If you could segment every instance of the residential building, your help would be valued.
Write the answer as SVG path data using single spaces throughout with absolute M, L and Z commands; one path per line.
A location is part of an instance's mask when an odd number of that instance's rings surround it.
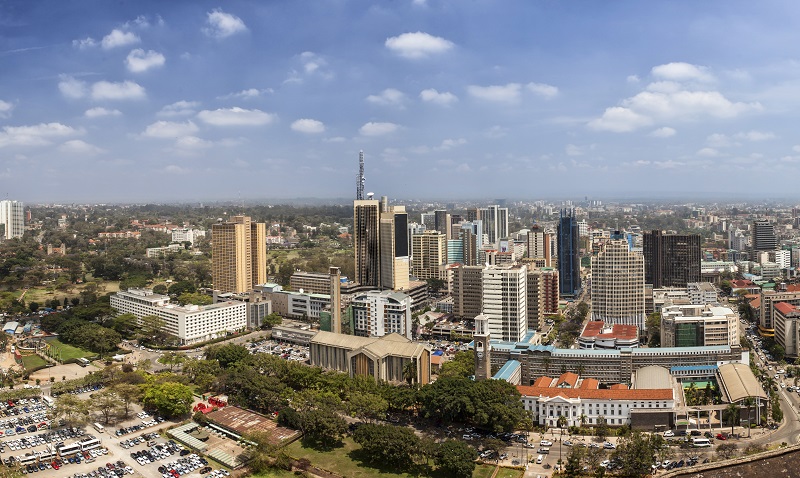
M 658 230 L 644 233 L 643 242 L 643 249 L 645 265 L 645 283 L 653 285 L 654 289 L 666 287 L 686 287 L 688 283 L 701 281 L 701 259 L 700 236 L 696 234 L 666 234 Z
M 446 235 L 434 230 L 427 230 L 422 234 L 412 236 L 412 249 L 413 261 L 411 269 L 412 275 L 421 280 L 434 279 L 446 280 L 447 250 L 447 244 Z
M 408 217 L 404 206 L 388 206 L 386 211 L 381 213 L 380 226 L 380 287 L 395 290 L 407 290 L 409 286 L 409 259 L 410 252 L 408 248 Z
M 462 319 L 472 319 L 481 313 L 482 309 L 482 288 L 483 266 L 470 266 L 460 265 L 453 269 L 452 294 L 454 301 L 453 308 L 453 312 L 456 317 Z
M 185 250 L 183 244 L 174 243 L 167 246 L 162 247 L 146 248 L 146 256 L 149 258 L 158 258 L 170 254 L 177 253 L 181 251 Z
M 111 307 L 121 314 L 128 313 L 135 315 L 140 321 L 142 317 L 156 315 L 164 321 L 164 332 L 178 338 L 181 344 L 190 344 L 206 341 L 245 329 L 247 325 L 247 303 L 237 301 L 228 301 L 216 303 L 209 305 L 190 305 L 182 306 L 171 304 L 169 296 L 165 295 L 155 294 L 150 289 L 130 289 L 126 291 L 119 291 L 110 297 Z
M 310 365 L 346 373 L 350 376 L 365 376 L 372 377 L 377 381 L 383 381 L 393 383 L 402 383 L 407 381 L 410 372 L 414 373 L 410 377 L 413 383 L 423 385 L 430 383 L 431 367 L 431 350 L 420 343 L 411 342 L 408 338 L 394 333 L 380 337 L 362 337 L 321 331 L 314 336 L 310 344 Z
M 776 250 L 768 252 L 768 260 L 776 264 L 779 269 L 787 269 L 792 266 L 791 259 L 791 250 Z
M 782 291 L 766 290 L 762 289 L 760 299 L 759 334 L 768 337 L 774 336 L 774 323 L 773 319 L 774 313 L 774 305 L 780 302 L 786 302 L 792 305 L 800 306 L 800 291 Z
M 266 283 L 267 275 L 266 252 L 266 223 L 254 223 L 249 216 L 233 216 L 229 222 L 214 224 L 211 229 L 212 239 L 212 278 L 214 285 L 214 289 L 224 292 L 242 293 L 252 289 L 254 285 Z
M 562 210 L 558 226 L 557 234 L 558 264 L 560 287 L 560 295 L 570 297 L 579 295 L 581 288 L 580 261 L 580 237 L 576 219 L 573 210 Z
M 195 229 L 184 227 L 182 228 L 177 228 L 172 230 L 172 242 L 177 243 L 190 242 L 193 246 L 197 239 L 201 237 L 205 237 L 207 231 L 203 230 Z
M 638 327 L 639 331 L 643 333 L 645 328 L 645 301 L 644 258 L 638 253 L 629 251 L 627 240 L 609 240 L 597 256 L 592 261 L 592 284 L 591 288 L 592 314 L 592 320 L 615 324 L 632 325 Z
M 523 265 L 497 265 L 484 268 L 482 272 L 482 314 L 488 318 L 488 327 L 492 337 L 503 340 L 512 341 L 520 341 L 527 333 L 528 329 L 527 310 L 527 267 Z
M 365 337 L 381 337 L 389 334 L 396 333 L 411 340 L 412 334 L 412 301 L 411 297 L 403 293 L 388 290 L 384 291 L 370 291 L 358 295 L 352 300 L 351 304 L 354 327 L 354 335 Z
M 0 223 L 4 228 L 3 238 L 7 239 L 20 238 L 23 236 L 25 228 L 24 217 L 24 205 L 21 201 L 7 200 L 2 200 L 0 203 Z
M 355 260 L 355 281 L 362 285 L 376 287 L 380 287 L 381 282 L 380 253 L 380 232 L 381 206 L 380 201 L 371 199 L 354 201 L 354 214 L 353 237 Z

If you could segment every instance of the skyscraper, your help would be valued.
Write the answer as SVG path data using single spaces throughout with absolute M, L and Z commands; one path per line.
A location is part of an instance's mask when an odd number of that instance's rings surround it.
M 777 249 L 778 245 L 773 226 L 768 220 L 756 220 L 753 224 L 751 232 L 751 260 L 757 260 L 756 256 L 759 252 L 770 251 Z
M 533 226 L 532 230 L 528 232 L 527 239 L 527 257 L 537 259 L 543 259 L 545 267 L 552 267 L 551 235 L 538 226 Z
M 580 264 L 580 251 L 579 247 L 580 241 L 579 230 L 573 210 L 562 210 L 561 213 L 557 231 L 558 253 L 558 262 L 560 294 L 564 296 L 574 296 L 579 294 L 581 287 Z
M 645 319 L 645 298 L 644 259 L 641 254 L 629 250 L 627 241 L 623 239 L 612 239 L 606 243 L 596 257 L 592 261 L 592 284 L 591 288 L 592 308 L 592 320 L 613 324 L 634 325 L 639 327 L 640 333 L 644 331 Z
M 645 265 L 645 283 L 652 284 L 655 289 L 666 287 L 686 287 L 688 283 L 701 281 L 701 259 L 700 236 L 696 234 L 665 234 L 657 229 L 643 234 L 643 250 Z
M 24 206 L 22 202 L 7 200 L 2 200 L 0 203 L 0 225 L 4 225 L 4 232 L 3 236 L 5 239 L 20 238 L 24 235 Z
M 412 249 L 413 261 L 411 270 L 413 275 L 421 280 L 434 279 L 446 280 L 447 248 L 447 244 L 446 235 L 435 231 L 426 231 L 422 234 L 412 236 Z
M 409 261 L 408 216 L 404 206 L 387 206 L 386 211 L 381 213 L 380 226 L 380 262 L 381 274 L 380 283 L 381 287 L 394 290 L 407 290 L 409 286 Z
M 502 208 L 497 205 L 493 205 L 486 208 L 481 208 L 479 219 L 483 221 L 484 232 L 488 237 L 488 242 L 495 245 L 500 239 L 504 239 L 508 237 L 508 223 L 509 217 L 507 208 Z
M 489 332 L 496 339 L 515 342 L 521 341 L 527 332 L 528 328 L 527 311 L 527 268 L 523 265 L 498 265 L 484 268 L 482 272 L 482 314 L 488 318 Z
M 355 259 L 355 281 L 362 285 L 379 287 L 381 283 L 380 254 L 380 237 L 379 233 L 381 214 L 381 206 L 380 201 L 371 199 L 354 201 L 354 212 L 353 239 Z
M 249 216 L 233 216 L 229 222 L 212 225 L 212 278 L 215 289 L 224 292 L 242 293 L 247 292 L 256 285 L 265 283 L 267 279 L 266 250 L 266 224 L 252 222 Z
M 459 266 L 453 269 L 453 273 L 452 294 L 454 303 L 453 310 L 454 315 L 461 319 L 472 319 L 481 313 L 482 309 L 482 278 L 483 266 Z

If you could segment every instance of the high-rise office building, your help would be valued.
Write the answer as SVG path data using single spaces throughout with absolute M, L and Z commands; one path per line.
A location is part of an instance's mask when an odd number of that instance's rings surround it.
M 645 283 L 652 284 L 655 289 L 666 287 L 684 287 L 693 282 L 701 282 L 701 259 L 700 236 L 696 234 L 665 234 L 657 229 L 643 234 L 643 250 L 645 265 Z
M 499 340 L 517 342 L 521 341 L 528 331 L 527 308 L 527 269 L 525 265 L 499 265 L 484 268 L 482 272 L 482 314 L 488 318 L 489 331 L 492 337 Z
M 478 257 L 478 252 L 480 248 L 480 242 L 481 234 L 476 235 L 471 228 L 462 228 L 460 231 L 460 237 L 462 256 L 462 263 L 465 265 L 477 265 Z
M 453 269 L 453 281 L 452 285 L 453 307 L 453 312 L 455 316 L 461 319 L 472 319 L 481 313 L 482 309 L 482 284 L 483 266 L 460 266 Z
M 413 259 L 411 271 L 414 276 L 421 280 L 434 279 L 446 280 L 447 250 L 447 244 L 446 235 L 434 230 L 431 230 L 419 235 L 412 236 L 412 251 Z
M 446 210 L 434 210 L 434 229 L 441 233 L 445 234 L 449 236 L 450 222 L 450 216 Z
M 574 296 L 579 294 L 581 289 L 580 262 L 580 241 L 579 230 L 573 210 L 562 210 L 561 213 L 557 231 L 558 253 L 558 263 L 560 290 L 560 294 L 564 296 Z
M 486 208 L 481 208 L 479 218 L 483 223 L 484 232 L 488 237 L 488 243 L 495 244 L 501 239 L 508 238 L 508 223 L 509 217 L 507 208 L 503 208 L 497 205 L 493 205 Z
M 644 258 L 640 253 L 629 251 L 627 240 L 614 239 L 605 243 L 598 255 L 592 261 L 592 284 L 591 288 L 592 316 L 592 321 L 602 321 L 609 324 L 636 325 L 640 331 L 644 331 L 645 323 L 645 295 Z
M 24 235 L 24 206 L 22 202 L 9 200 L 2 200 L 0 203 L 0 225 L 4 225 L 4 232 L 3 236 L 5 239 L 20 238 Z
M 265 283 L 267 279 L 266 248 L 266 224 L 253 222 L 249 216 L 233 216 L 229 222 L 214 224 L 211 229 L 212 251 L 212 278 L 215 289 L 224 292 L 242 293 L 247 292 L 256 285 Z
M 380 232 L 381 206 L 380 201 L 371 199 L 354 201 L 354 212 L 353 239 L 355 259 L 355 281 L 362 285 L 376 287 L 380 287 L 381 283 L 380 252 Z
M 551 235 L 538 226 L 534 226 L 527 234 L 527 258 L 542 259 L 544 260 L 545 267 L 552 267 Z
M 408 290 L 409 283 L 408 217 L 404 206 L 385 206 L 387 211 L 381 213 L 380 226 L 380 249 L 381 287 L 394 290 Z
M 755 220 L 752 226 L 751 233 L 751 260 L 756 257 L 759 252 L 776 250 L 778 247 L 778 243 L 774 231 L 773 225 L 768 220 Z
M 529 267 L 527 275 L 527 312 L 528 328 L 534 330 L 541 330 L 546 316 L 559 313 L 558 307 L 559 297 L 558 270 L 551 268 L 534 269 Z

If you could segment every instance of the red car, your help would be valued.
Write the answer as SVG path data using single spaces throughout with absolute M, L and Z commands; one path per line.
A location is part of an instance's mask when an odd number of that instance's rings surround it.
M 727 438 L 726 436 L 720 433 L 719 432 L 716 436 L 716 439 L 721 440 L 726 440 Z
M 56 470 L 58 470 L 60 467 L 57 461 L 53 461 L 51 464 L 52 468 Z

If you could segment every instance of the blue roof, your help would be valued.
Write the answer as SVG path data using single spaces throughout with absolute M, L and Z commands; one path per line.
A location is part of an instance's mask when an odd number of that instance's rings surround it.
M 715 365 L 697 365 L 693 366 L 674 366 L 669 369 L 672 371 L 689 371 L 693 370 L 702 371 L 714 371 L 719 368 Z
M 529 342 L 532 340 L 536 333 L 537 332 L 533 330 L 529 330 L 524 336 L 522 340 L 522 342 Z
M 516 371 L 520 369 L 521 365 L 520 361 L 512 360 L 508 360 L 503 366 L 492 378 L 496 380 L 509 380 Z
M 435 356 L 439 356 L 443 355 L 443 351 L 438 350 L 434 352 L 431 354 Z

